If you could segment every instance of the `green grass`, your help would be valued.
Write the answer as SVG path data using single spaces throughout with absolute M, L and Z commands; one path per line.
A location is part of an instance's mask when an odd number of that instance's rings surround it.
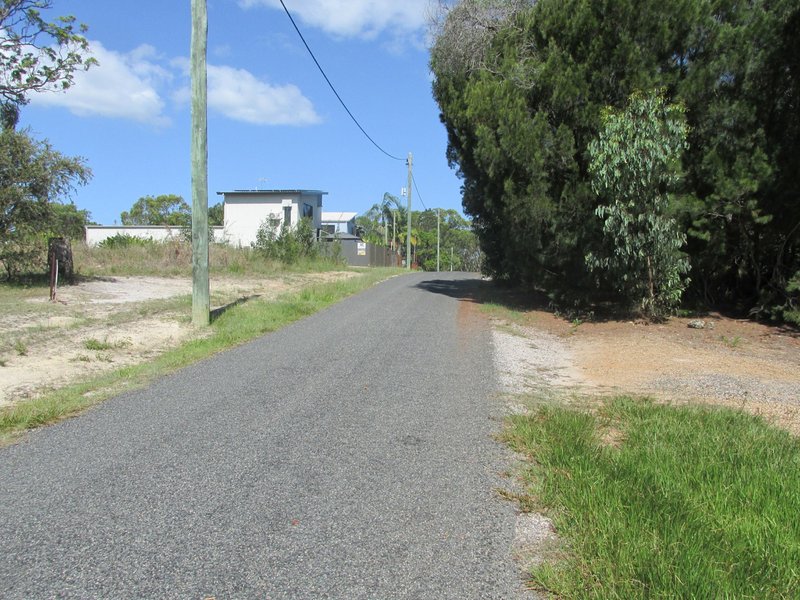
M 314 313 L 348 296 L 363 290 L 393 275 L 403 273 L 398 269 L 371 269 L 356 277 L 324 284 L 313 285 L 298 292 L 287 294 L 272 301 L 255 300 L 230 308 L 211 324 L 210 335 L 190 340 L 179 347 L 166 352 L 149 362 L 122 368 L 86 381 L 53 391 L 42 396 L 0 410 L 0 443 L 11 441 L 27 430 L 73 416 L 102 401 L 123 391 L 143 386 L 157 377 L 164 375 L 221 351 L 243 343 L 268 332 L 274 331 L 290 323 Z
M 726 345 L 732 348 L 737 348 L 741 346 L 743 341 L 740 336 L 734 336 L 729 338 L 725 336 L 720 336 L 720 340 Z
M 531 573 L 536 584 L 562 598 L 797 598 L 800 593 L 800 440 L 745 413 L 727 409 L 663 406 L 644 400 L 617 397 L 594 412 L 541 405 L 532 416 L 512 417 L 506 437 L 513 447 L 531 456 L 528 503 L 550 515 L 564 543 L 560 553 Z
M 98 340 L 94 338 L 91 338 L 84 341 L 84 348 L 89 350 L 93 350 L 98 351 L 111 349 L 113 346 L 111 343 Z
M 83 345 L 85 349 L 95 351 L 100 351 L 123 348 L 130 345 L 130 340 L 122 340 L 115 342 L 109 342 L 107 339 L 102 341 L 95 338 L 90 338 L 85 340 Z

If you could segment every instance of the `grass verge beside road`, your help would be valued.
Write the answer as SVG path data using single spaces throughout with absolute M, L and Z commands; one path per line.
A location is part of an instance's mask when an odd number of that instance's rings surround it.
M 564 545 L 552 552 L 549 560 L 531 572 L 536 585 L 562 598 L 797 598 L 800 582 L 800 440 L 741 411 L 708 407 L 679 407 L 622 397 L 607 401 L 596 411 L 542 405 L 530 415 L 512 417 L 506 435 L 513 448 L 529 456 L 527 495 L 520 498 L 522 507 L 540 511 L 550 516 Z
M 0 409 L 0 443 L 7 442 L 27 430 L 73 416 L 100 402 L 124 391 L 143 386 L 156 377 L 164 375 L 221 351 L 243 343 L 316 312 L 348 296 L 361 291 L 391 276 L 403 272 L 398 269 L 372 269 L 355 278 L 328 283 L 312 285 L 298 292 L 284 295 L 273 301 L 254 300 L 229 308 L 212 323 L 209 335 L 191 340 L 176 348 L 167 351 L 151 361 L 123 368 L 46 394 L 40 397 Z

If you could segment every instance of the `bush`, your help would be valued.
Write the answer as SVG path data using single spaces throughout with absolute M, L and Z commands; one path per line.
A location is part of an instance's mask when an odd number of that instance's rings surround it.
M 119 233 L 102 240 L 97 247 L 111 249 L 120 249 L 134 247 L 149 247 L 153 246 L 157 243 L 151 238 L 143 238 L 125 234 Z
M 296 228 L 281 227 L 274 219 L 266 219 L 260 224 L 254 248 L 267 259 L 278 260 L 287 264 L 293 264 L 302 259 L 316 259 L 319 255 L 318 245 L 314 238 L 314 234 L 310 219 L 305 218 L 300 220 Z

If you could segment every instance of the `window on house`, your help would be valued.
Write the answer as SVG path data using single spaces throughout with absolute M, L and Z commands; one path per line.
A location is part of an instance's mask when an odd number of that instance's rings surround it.
M 284 227 L 288 227 L 291 226 L 291 206 L 286 206 L 282 209 L 284 214 L 283 223 Z
M 313 206 L 309 204 L 305 203 L 303 204 L 302 217 L 304 218 L 308 218 L 313 219 Z

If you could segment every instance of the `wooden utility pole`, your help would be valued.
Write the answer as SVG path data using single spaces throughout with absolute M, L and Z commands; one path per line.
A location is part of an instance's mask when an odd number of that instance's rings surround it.
M 438 273 L 440 270 L 440 209 L 437 208 L 437 270 Z
M 208 211 L 208 162 L 207 139 L 207 0 L 191 0 L 192 31 L 191 36 L 191 94 L 192 98 L 191 123 L 192 235 L 192 269 L 193 281 L 192 304 L 192 324 L 197 325 L 208 326 L 210 318 Z
M 413 179 L 412 170 L 413 160 L 412 153 L 409 152 L 407 161 L 408 171 L 407 205 L 407 229 L 406 252 L 407 271 L 411 269 L 411 236 L 412 218 L 411 214 L 412 206 L 412 188 Z

